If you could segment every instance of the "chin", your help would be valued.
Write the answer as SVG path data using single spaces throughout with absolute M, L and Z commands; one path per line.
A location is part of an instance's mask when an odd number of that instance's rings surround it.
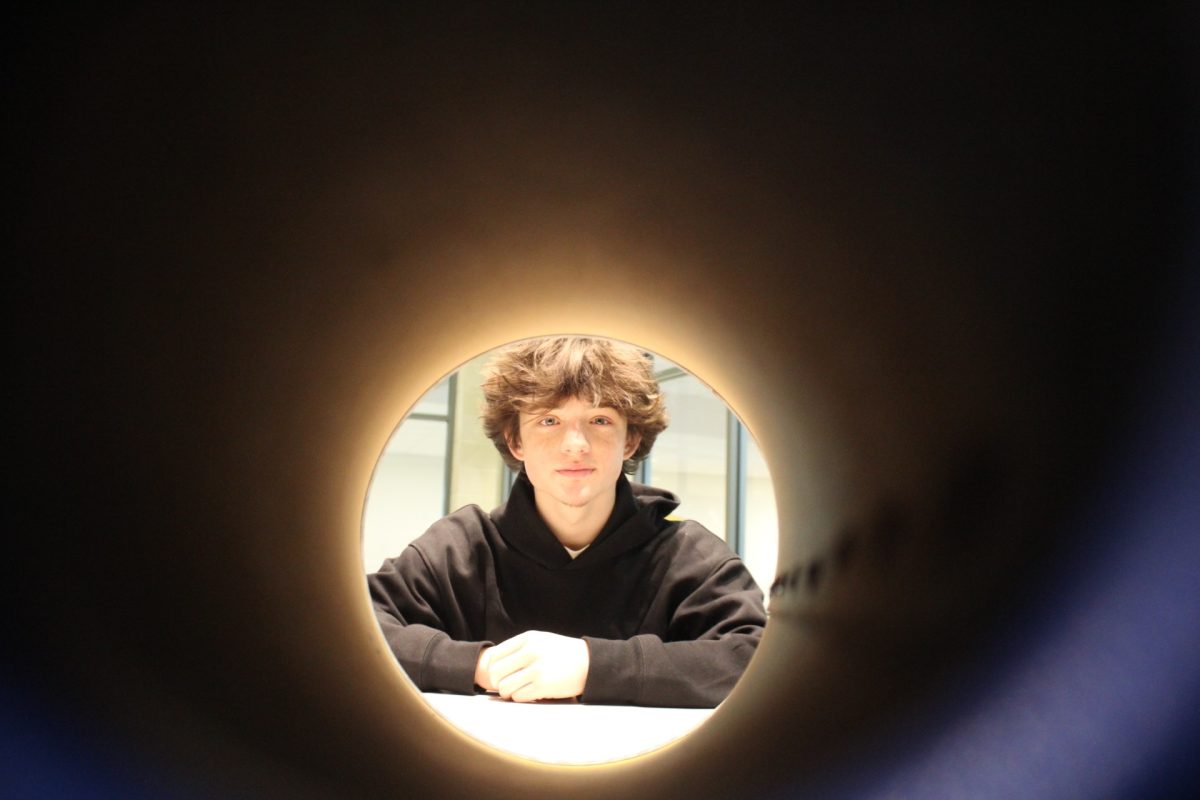
M 587 494 L 566 496 L 562 498 L 562 502 L 568 506 L 577 508 L 587 506 L 594 498 L 594 494 L 588 493 Z

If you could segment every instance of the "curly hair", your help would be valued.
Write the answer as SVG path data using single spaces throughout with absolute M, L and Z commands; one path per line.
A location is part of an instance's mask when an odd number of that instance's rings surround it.
M 653 376 L 652 363 L 644 353 L 633 346 L 608 339 L 572 336 L 560 336 L 524 340 L 504 347 L 485 366 L 482 387 L 484 395 L 483 429 L 510 468 L 518 471 L 522 465 L 510 452 L 507 441 L 520 442 L 520 414 L 545 411 L 574 396 L 599 406 L 617 409 L 626 419 L 628 433 L 641 435 L 640 442 L 634 454 L 623 463 L 623 471 L 631 474 L 649 454 L 657 437 L 667 426 L 668 420 L 661 390 Z

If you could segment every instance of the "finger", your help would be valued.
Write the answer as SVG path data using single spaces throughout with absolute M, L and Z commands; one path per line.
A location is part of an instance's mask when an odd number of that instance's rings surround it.
M 505 699 L 512 699 L 513 695 L 520 691 L 524 688 L 534 683 L 535 676 L 532 669 L 526 668 L 512 673 L 496 684 L 499 695 Z
M 509 699 L 515 702 L 522 703 L 528 703 L 537 701 L 544 698 L 544 693 L 539 684 L 535 681 L 531 681 L 512 693 Z
M 491 648 L 492 658 L 502 658 L 520 650 L 526 642 L 528 631 L 513 637 Z
M 493 654 L 489 659 L 487 671 L 493 685 L 498 686 L 503 679 L 516 672 L 529 666 L 536 658 L 536 653 L 526 650 L 520 650 L 506 657 L 496 658 Z

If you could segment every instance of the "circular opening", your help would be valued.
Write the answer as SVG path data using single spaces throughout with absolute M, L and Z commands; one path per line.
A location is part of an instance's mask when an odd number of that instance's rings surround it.
M 634 653 L 638 659 L 676 658 L 675 667 L 710 668 L 696 648 L 672 650 L 671 637 L 659 631 L 660 644 L 644 639 L 655 618 L 694 614 L 681 591 L 707 565 L 723 562 L 722 576 L 699 588 L 704 593 L 737 572 L 753 581 L 740 598 L 715 597 L 730 619 L 704 621 L 713 627 L 695 638 L 723 639 L 743 622 L 745 597 L 756 594 L 759 611 L 777 566 L 778 530 L 774 490 L 762 453 L 743 423 L 714 391 L 676 362 L 640 347 L 665 403 L 669 421 L 644 460 L 629 475 L 631 501 L 641 508 L 662 497 L 660 530 L 634 546 L 604 550 L 604 542 L 629 533 L 619 522 L 621 496 L 590 557 L 569 555 L 550 566 L 530 561 L 558 554 L 521 552 L 530 541 L 511 542 L 518 508 L 536 512 L 537 489 L 522 475 L 521 463 L 508 464 L 482 428 L 485 368 L 503 348 L 488 350 L 447 375 L 421 397 L 394 430 L 376 464 L 363 509 L 362 558 L 384 635 L 406 674 L 436 713 L 476 740 L 515 755 L 554 764 L 595 764 L 638 756 L 674 742 L 702 725 L 716 705 L 676 694 L 647 694 L 641 702 L 584 702 L 574 697 L 516 703 L 476 686 L 467 690 L 434 690 L 429 672 L 446 666 L 415 658 L 394 636 L 395 624 L 432 627 L 463 643 L 489 639 L 481 629 L 501 630 L 529 618 L 531 604 L 576 604 L 567 616 L 594 629 L 579 634 L 609 641 L 617 628 L 630 633 L 612 653 L 588 640 L 592 660 L 634 682 L 641 677 L 621 660 Z M 556 548 L 549 526 L 533 524 L 531 535 Z M 703 557 L 689 551 L 696 536 L 705 539 Z M 425 632 L 421 647 L 437 647 L 438 634 Z M 586 607 L 580 607 L 578 591 L 586 592 Z M 672 635 L 686 630 L 677 619 Z M 437 604 L 433 618 L 421 617 Z M 673 538 L 688 545 L 666 546 Z

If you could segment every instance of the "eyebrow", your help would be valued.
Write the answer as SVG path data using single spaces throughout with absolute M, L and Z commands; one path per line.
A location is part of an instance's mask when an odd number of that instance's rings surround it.
M 561 411 L 561 407 L 556 407 L 547 409 L 519 412 L 532 417 L 537 417 L 556 414 Z M 622 413 L 617 408 L 610 406 L 594 406 L 587 409 L 587 413 L 604 412 L 609 412 L 619 415 Z

